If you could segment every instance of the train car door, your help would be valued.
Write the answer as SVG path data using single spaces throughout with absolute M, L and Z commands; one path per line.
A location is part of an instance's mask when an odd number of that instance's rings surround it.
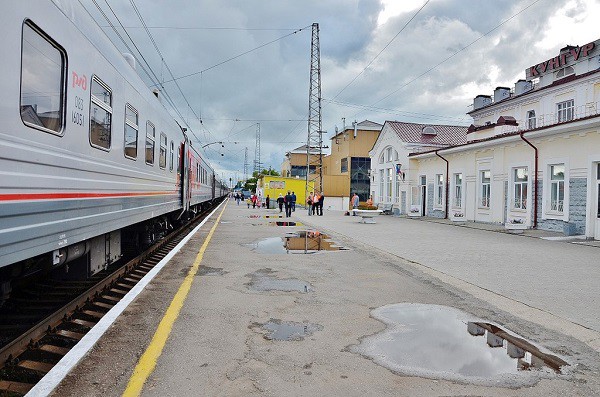
M 217 196 L 215 196 L 216 186 L 216 178 L 214 173 L 213 172 L 212 179 L 212 197 L 213 199 Z
M 180 176 L 181 195 L 182 209 L 188 211 L 190 207 L 190 194 L 189 196 L 190 189 L 189 182 L 190 174 L 189 170 L 188 149 L 187 139 L 181 143 L 180 148 L 180 167 L 181 171 Z

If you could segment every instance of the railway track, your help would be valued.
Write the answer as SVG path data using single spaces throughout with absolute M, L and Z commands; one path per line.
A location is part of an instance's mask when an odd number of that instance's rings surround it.
M 0 323 L 0 345 L 4 345 L 0 349 L 0 397 L 14 397 L 24 395 L 69 352 L 102 317 L 115 305 L 200 222 L 206 217 L 214 206 L 195 217 L 193 221 L 176 230 L 135 258 L 120 266 L 100 273 L 90 280 L 59 282 L 55 284 L 50 282 L 40 283 L 20 293 L 16 300 L 19 305 L 19 310 L 4 317 Z M 41 313 L 47 313 L 52 312 L 38 321 Z

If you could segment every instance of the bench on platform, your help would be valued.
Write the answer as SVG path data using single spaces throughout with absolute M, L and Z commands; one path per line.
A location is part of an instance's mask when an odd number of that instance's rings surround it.
M 392 213 L 393 204 L 385 204 L 379 203 L 377 207 L 383 214 L 391 215 Z
M 376 210 L 369 210 L 353 209 L 352 211 L 354 215 L 356 215 L 362 217 L 361 223 L 365 223 L 374 224 L 376 223 L 374 217 L 382 213 L 383 213 L 383 211 L 378 209 Z

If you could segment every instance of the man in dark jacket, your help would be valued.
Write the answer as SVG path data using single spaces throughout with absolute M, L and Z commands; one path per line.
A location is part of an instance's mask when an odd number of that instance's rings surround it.
M 277 201 L 280 210 L 280 214 L 282 212 L 284 203 L 284 198 L 282 194 L 279 194 L 279 198 L 278 196 Z
M 319 196 L 317 208 L 317 215 L 322 216 L 323 214 L 324 195 L 324 194 L 322 191 L 321 194 Z
M 288 191 L 286 196 L 284 198 L 285 207 L 286 213 L 286 217 L 290 217 L 291 216 L 292 208 L 292 203 L 293 201 L 292 196 L 290 191 Z

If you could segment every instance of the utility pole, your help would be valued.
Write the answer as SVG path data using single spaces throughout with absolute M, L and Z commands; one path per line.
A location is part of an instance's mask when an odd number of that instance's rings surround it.
M 261 165 L 260 150 L 260 123 L 257 123 L 256 138 L 255 156 L 254 165 L 254 171 L 259 173 L 260 174 L 262 163 Z
M 312 23 L 310 75 L 309 104 L 308 135 L 306 149 L 307 153 L 306 196 L 309 194 L 309 183 L 313 182 L 316 190 L 320 192 L 323 190 L 322 179 L 322 151 L 323 147 L 322 136 L 321 93 L 320 45 L 319 42 L 319 27 L 318 23 Z M 311 168 L 315 171 L 311 175 Z

